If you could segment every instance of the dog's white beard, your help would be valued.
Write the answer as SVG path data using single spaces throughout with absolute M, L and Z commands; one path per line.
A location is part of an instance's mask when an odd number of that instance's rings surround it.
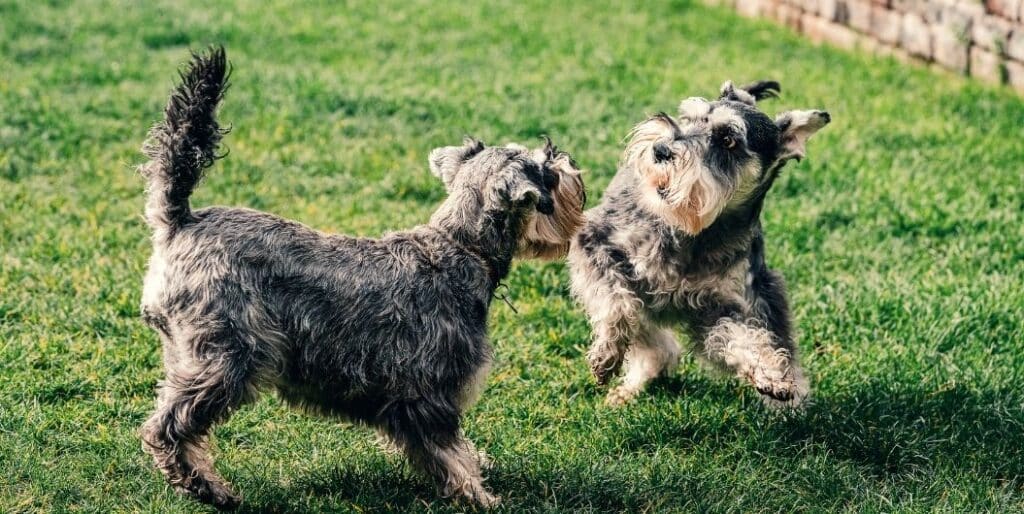
M 674 224 L 690 235 L 696 235 L 712 223 L 724 209 L 729 197 L 727 187 L 712 177 L 709 171 L 688 159 L 676 159 L 663 163 L 655 163 L 651 160 L 635 164 L 634 168 L 642 180 L 642 193 L 641 200 L 645 207 Z

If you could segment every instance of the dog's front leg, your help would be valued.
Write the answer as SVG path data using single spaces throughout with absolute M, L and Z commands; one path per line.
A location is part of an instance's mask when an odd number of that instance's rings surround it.
M 721 317 L 712 325 L 704 329 L 703 344 L 704 356 L 715 365 L 733 372 L 738 377 L 752 384 L 770 405 L 796 407 L 805 399 L 808 393 L 808 384 L 792 350 L 759 320 L 730 317 Z
M 621 367 L 630 337 L 631 330 L 627 324 L 618 324 L 614 322 L 602 322 L 594 326 L 594 340 L 587 353 L 587 360 L 592 373 L 599 385 L 605 385 L 618 371 Z
M 605 385 L 620 369 L 629 346 L 643 327 L 641 317 L 642 302 L 623 288 L 618 290 L 619 294 L 610 294 L 601 298 L 601 301 L 588 305 L 594 332 L 594 340 L 587 354 L 588 364 L 599 385 Z
M 610 390 L 604 403 L 609 406 L 619 406 L 627 404 L 640 394 L 648 382 L 660 375 L 670 373 L 678 364 L 681 348 L 670 330 L 656 327 L 645 327 L 632 342 L 626 354 L 624 365 L 625 369 L 621 383 Z

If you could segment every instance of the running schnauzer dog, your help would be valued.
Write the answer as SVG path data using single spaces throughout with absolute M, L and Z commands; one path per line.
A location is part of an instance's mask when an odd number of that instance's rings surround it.
M 757 100 L 777 95 L 779 84 L 765 80 L 740 89 L 726 82 L 717 101 L 689 97 L 680 104 L 678 119 L 660 113 L 634 127 L 620 167 L 599 206 L 586 212 L 584 226 L 575 237 L 569 253 L 572 290 L 588 314 L 595 337 L 586 357 L 599 385 L 607 383 L 626 361 L 622 383 L 611 389 L 605 401 L 610 405 L 624 404 L 638 395 L 648 381 L 675 368 L 681 350 L 671 329 L 680 323 L 698 351 L 711 364 L 753 384 L 769 404 L 796 406 L 808 395 L 808 382 L 799 366 L 782 277 L 766 266 L 760 215 L 766 195 L 787 161 L 804 157 L 807 139 L 831 121 L 828 113 L 817 109 L 783 112 L 774 121 L 756 108 Z
M 295 222 L 249 209 L 214 207 L 192 211 L 188 200 L 204 170 L 213 164 L 222 134 L 214 113 L 227 87 L 228 65 L 222 48 L 194 58 L 168 103 L 164 120 L 152 129 L 143 151 L 150 160 L 139 169 L 149 183 L 145 215 L 153 233 L 153 250 L 143 292 L 142 314 L 162 338 L 165 379 L 160 383 L 156 410 L 141 429 L 144 446 L 171 484 L 187 494 L 221 508 L 235 508 L 241 501 L 215 470 L 207 446 L 212 426 L 266 389 L 275 390 L 291 405 L 375 427 L 420 470 L 435 479 L 443 493 L 486 508 L 500 501 L 484 487 L 478 454 L 459 429 L 462 413 L 473 403 L 485 381 L 493 353 L 487 339 L 487 313 L 496 288 L 508 272 L 514 256 L 561 256 L 582 220 L 583 184 L 571 158 L 550 144 L 532 152 L 520 147 L 489 147 L 474 139 L 430 152 L 429 167 L 443 182 L 449 195 L 426 225 L 372 239 L 325 234 Z

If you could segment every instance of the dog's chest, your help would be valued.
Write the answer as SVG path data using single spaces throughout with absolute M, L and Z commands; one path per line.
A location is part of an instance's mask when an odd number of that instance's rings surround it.
M 694 249 L 686 244 L 654 238 L 631 241 L 631 261 L 635 274 L 638 291 L 648 309 L 655 311 L 687 311 L 700 309 L 712 304 L 747 304 L 751 285 L 750 265 L 748 259 L 728 259 L 722 262 L 709 260 L 707 255 L 694 255 Z

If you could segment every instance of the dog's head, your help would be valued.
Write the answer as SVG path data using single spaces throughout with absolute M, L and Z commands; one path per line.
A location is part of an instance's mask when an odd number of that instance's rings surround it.
M 695 97 L 682 100 L 677 119 L 662 113 L 651 117 L 634 128 L 624 155 L 624 164 L 639 175 L 642 192 L 641 201 L 648 209 L 662 216 L 688 234 L 696 235 L 712 224 L 722 212 L 761 199 L 783 165 L 790 160 L 804 158 L 806 141 L 816 132 L 831 121 L 828 112 L 813 110 L 786 111 L 773 120 L 757 108 L 756 101 L 777 95 L 780 86 L 776 82 L 762 81 L 739 89 L 727 81 L 722 87 L 720 97 L 713 101 Z
M 442 180 L 450 195 L 461 194 L 475 194 L 484 212 L 507 211 L 510 220 L 524 223 L 516 256 L 527 257 L 557 258 L 565 254 L 568 249 L 569 241 L 581 224 L 585 193 L 580 171 L 567 153 L 560 151 L 548 140 L 543 146 L 534 150 L 515 144 L 489 147 L 475 139 L 467 138 L 462 146 L 441 147 L 432 151 L 429 158 L 431 171 Z

